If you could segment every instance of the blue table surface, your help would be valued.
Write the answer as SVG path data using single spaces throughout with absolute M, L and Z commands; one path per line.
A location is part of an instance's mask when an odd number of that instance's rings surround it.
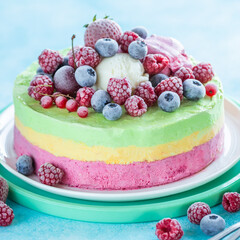
M 91 20 L 95 13 L 99 18 L 107 14 L 111 16 L 119 23 L 123 30 L 128 30 L 139 25 L 144 25 L 150 32 L 165 36 L 171 36 L 181 41 L 185 47 L 185 51 L 201 61 L 210 62 L 223 83 L 224 89 L 226 94 L 240 100 L 240 20 L 240 2 L 236 0 L 224 1 L 225 0 L 181 1 L 174 0 L 166 1 L 153 0 L 149 1 L 136 0 L 128 1 L 124 0 L 118 1 L 105 0 L 101 1 L 79 1 L 75 0 L 65 1 L 49 1 L 45 0 L 37 1 L 11 1 L 0 1 L 0 28 L 1 32 L 0 43 L 0 75 L 0 109 L 12 102 L 12 90 L 14 81 L 17 75 L 27 67 L 31 62 L 36 61 L 39 54 L 45 48 L 56 49 L 63 49 L 70 46 L 73 32 L 77 35 L 76 44 L 80 46 L 83 42 L 84 29 L 83 25 Z M 103 224 L 82 222 L 63 219 L 47 215 L 28 209 L 8 200 L 8 204 L 13 208 L 15 215 L 13 223 L 8 227 L 0 227 L 0 239 L 79 239 L 83 240 L 96 239 L 124 239 L 128 240 L 135 239 L 153 240 L 158 238 L 154 235 L 156 222 L 132 224 Z M 185 233 L 183 239 L 209 239 L 200 230 L 198 226 L 189 223 L 186 217 L 177 218 L 182 226 Z M 221 215 L 226 221 L 227 226 L 240 221 L 240 213 L 227 213 L 221 205 L 212 208 L 212 212 Z

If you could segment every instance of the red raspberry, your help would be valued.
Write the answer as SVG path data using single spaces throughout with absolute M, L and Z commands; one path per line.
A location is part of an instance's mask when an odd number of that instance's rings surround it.
M 240 194 L 236 192 L 227 192 L 223 195 L 222 204 L 224 209 L 229 212 L 236 212 L 240 210 Z
M 57 184 L 60 183 L 64 174 L 64 173 L 61 169 L 56 167 L 50 163 L 45 163 L 41 165 L 38 171 L 38 174 L 40 182 L 44 184 L 52 186 Z
M 75 58 L 75 62 L 77 67 L 84 65 L 87 65 L 92 67 L 93 68 L 94 68 L 100 63 L 101 59 L 99 55 L 93 48 L 89 47 L 82 47 L 80 48 L 76 48 L 76 50 L 74 50 Z M 75 68 L 73 56 L 72 52 L 69 56 L 69 62 L 68 60 L 69 65 Z
M 2 201 L 0 201 L 0 226 L 7 226 L 11 224 L 13 219 L 14 219 L 14 215 L 13 210 Z
M 138 34 L 135 33 L 130 31 L 126 31 L 126 33 L 125 31 L 121 37 L 120 36 L 119 43 L 121 47 L 122 51 L 127 53 L 128 51 L 128 47 L 130 44 L 132 42 L 140 38 Z
M 166 218 L 164 219 L 163 219 L 156 224 L 156 229 L 155 233 L 159 240 L 177 240 L 181 239 L 184 233 L 179 222 L 176 219 Z
M 150 81 L 146 81 L 148 82 L 143 82 L 139 84 L 139 86 L 135 89 L 134 94 L 140 97 L 144 100 L 148 107 L 150 107 L 156 102 L 157 98 L 157 97 Z
M 145 71 L 151 75 L 154 75 L 159 73 L 169 64 L 169 60 L 165 57 L 164 57 L 159 54 L 148 54 L 145 58 L 143 62 L 143 64 Z
M 66 109 L 70 112 L 76 112 L 78 108 L 78 104 L 76 100 L 74 99 L 69 99 L 66 103 Z
M 196 79 L 203 83 L 203 84 L 208 82 L 208 81 L 212 80 L 212 79 L 214 75 L 213 70 L 211 64 L 207 63 L 200 63 L 195 66 L 194 66 L 192 70 L 194 75 Z
M 57 98 L 56 96 L 55 103 L 57 107 L 62 109 L 66 107 L 66 104 L 68 100 L 66 97 L 62 96 L 58 96 Z
M 108 83 L 107 90 L 114 102 L 120 105 L 123 105 L 127 99 L 131 96 L 132 88 L 130 83 L 128 79 L 126 77 L 122 79 L 118 78 L 110 78 L 109 82 Z
M 30 87 L 28 88 L 28 92 L 29 96 L 35 99 L 35 100 L 39 100 L 45 95 L 52 95 L 52 94 L 54 90 L 53 83 L 49 77 L 45 75 L 36 75 L 32 80 L 30 83 Z
M 51 50 L 47 49 L 46 49 L 42 51 L 42 52 L 38 58 L 39 62 L 39 64 L 45 73 L 50 74 L 54 73 L 57 69 L 59 66 L 59 65 L 63 63 L 63 59 L 61 55 L 56 51 Z
M 206 93 L 207 96 L 212 97 L 217 94 L 218 89 L 216 85 L 212 83 L 209 83 L 205 85 Z
M 82 106 L 78 108 L 77 112 L 78 116 L 82 118 L 86 118 L 88 115 L 88 108 L 84 106 Z
M 134 95 L 133 95 L 126 100 L 125 104 L 125 108 L 127 112 L 130 116 L 137 117 L 138 117 L 144 114 L 147 110 L 147 106 L 143 99 L 141 97 Z
M 76 100 L 79 104 L 81 106 L 90 107 L 91 105 L 91 99 L 93 95 L 95 92 L 96 91 L 92 88 L 88 87 L 82 87 L 84 88 L 80 88 L 77 92 Z
M 43 96 L 40 101 L 41 106 L 44 108 L 46 108 L 46 109 L 51 107 L 53 103 L 53 101 L 52 97 L 48 96 Z
M 81 47 L 79 46 L 74 46 L 74 54 L 76 50 L 77 51 L 80 50 Z M 71 48 L 67 54 L 68 58 L 71 54 L 72 56 L 72 50 Z
M 1 177 L 0 178 L 0 201 L 6 202 L 6 201 L 8 194 L 9 188 L 7 183 L 5 179 Z
M 189 68 L 181 67 L 180 69 L 175 72 L 174 76 L 175 76 L 181 79 L 183 83 L 186 79 L 195 79 L 195 77 L 192 70 Z
M 159 97 L 161 93 L 166 91 L 170 91 L 174 92 L 178 94 L 181 100 L 183 99 L 183 89 L 182 80 L 180 78 L 174 77 L 170 77 L 160 82 L 155 88 L 155 92 L 157 96 L 158 97 Z
M 187 213 L 188 218 L 191 223 L 197 224 L 199 225 L 202 218 L 207 215 L 210 214 L 211 214 L 211 210 L 208 204 L 201 202 L 197 202 L 193 204 L 188 208 Z

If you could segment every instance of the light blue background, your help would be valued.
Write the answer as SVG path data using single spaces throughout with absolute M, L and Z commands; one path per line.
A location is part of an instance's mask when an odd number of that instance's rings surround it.
M 0 0 L 0 28 L 1 32 L 0 39 L 0 109 L 12 101 L 12 91 L 13 83 L 17 75 L 22 71 L 32 62 L 36 60 L 41 51 L 45 48 L 56 49 L 63 49 L 70 46 L 72 33 L 76 33 L 77 37 L 75 44 L 79 45 L 83 43 L 84 30 L 83 25 L 91 21 L 94 14 L 100 18 L 107 14 L 114 18 L 120 25 L 124 31 L 143 24 L 151 34 L 156 34 L 175 37 L 183 43 L 187 52 L 200 61 L 210 62 L 223 82 L 225 93 L 240 100 L 240 79 L 239 75 L 240 69 L 240 1 L 236 0 L 226 1 L 222 0 L 184 1 L 130 0 L 112 1 L 108 0 L 100 1 L 79 1 L 75 0 L 65 1 L 4 1 Z M 15 213 L 15 218 L 11 226 L 4 228 L 0 228 L 0 239 L 78 239 L 85 240 L 92 239 L 105 240 L 112 239 L 140 240 L 157 239 L 154 234 L 156 222 L 136 224 L 101 224 L 87 223 L 62 219 L 42 214 L 25 208 L 10 201 L 8 203 L 13 209 Z M 178 218 L 185 232 L 184 239 L 209 239 L 200 232 L 199 227 L 189 223 L 186 217 Z M 228 225 L 240 221 L 240 213 L 230 214 L 223 210 L 222 206 L 214 207 L 212 211 L 224 217 Z

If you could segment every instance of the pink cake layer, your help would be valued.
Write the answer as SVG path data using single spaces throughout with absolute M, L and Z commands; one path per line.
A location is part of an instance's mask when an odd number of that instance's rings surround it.
M 170 183 L 194 174 L 198 172 L 207 166 L 221 154 L 223 147 L 223 140 L 224 138 L 223 129 L 211 140 L 199 146 L 197 146 L 188 152 L 152 162 L 139 162 L 123 165 L 125 164 L 107 164 L 103 162 L 87 162 L 69 159 L 65 157 L 58 157 L 33 145 L 24 138 L 15 126 L 14 133 L 14 147 L 18 156 L 25 154 L 27 154 L 33 157 L 35 161 L 35 168 L 38 169 L 44 162 L 49 162 L 64 170 L 65 174 L 62 183 L 74 187 L 92 189 L 115 189 L 135 189 L 160 185 Z

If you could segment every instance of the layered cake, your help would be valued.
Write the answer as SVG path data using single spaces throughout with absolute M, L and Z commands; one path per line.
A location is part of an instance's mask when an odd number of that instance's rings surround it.
M 27 155 L 33 159 L 36 175 L 44 164 L 49 163 L 64 172 L 61 183 L 69 186 L 86 189 L 115 190 L 135 189 L 156 186 L 176 181 L 199 172 L 220 156 L 223 148 L 224 105 L 222 86 L 220 80 L 214 75 L 210 64 L 197 63 L 185 53 L 183 46 L 175 39 L 153 35 L 148 37 L 145 28 L 139 27 L 123 33 L 118 24 L 108 18 L 95 21 L 87 26 L 84 41 L 84 46 L 59 51 L 44 50 L 39 57 L 39 61 L 34 63 L 16 78 L 14 89 L 15 122 L 14 133 L 14 147 L 18 156 Z

